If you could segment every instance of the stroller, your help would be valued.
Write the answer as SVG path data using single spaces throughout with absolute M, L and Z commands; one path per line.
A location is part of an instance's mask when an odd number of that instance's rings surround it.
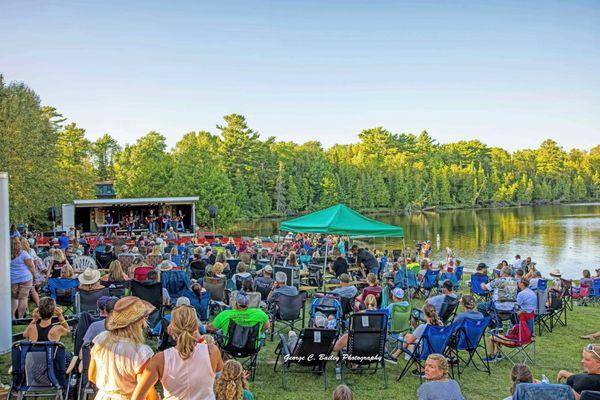
M 315 293 L 315 294 L 311 303 L 309 313 L 310 317 L 309 322 L 309 327 L 313 327 L 315 317 L 317 312 L 320 312 L 328 318 L 328 323 L 327 328 L 332 329 L 340 330 L 342 326 L 343 309 L 341 297 L 338 294 L 329 292 L 323 293 Z M 335 319 L 329 319 L 331 315 Z

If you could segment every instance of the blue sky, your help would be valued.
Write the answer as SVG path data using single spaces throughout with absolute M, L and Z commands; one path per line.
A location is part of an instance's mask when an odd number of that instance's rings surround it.
M 0 0 L 0 71 L 7 80 L 24 81 L 40 95 L 44 104 L 52 105 L 86 131 L 91 140 L 107 132 L 123 143 L 131 143 L 152 129 L 163 133 L 171 146 L 185 133 L 194 129 L 215 132 L 224 115 L 235 112 L 246 116 L 250 127 L 267 136 L 299 142 L 319 139 L 326 148 L 336 143 L 353 143 L 361 130 L 380 125 L 396 133 L 426 130 L 440 142 L 477 138 L 490 145 L 511 149 L 535 147 L 548 136 L 566 148 L 589 148 L 600 143 L 600 1 L 250 1 L 142 1 L 39 2 Z

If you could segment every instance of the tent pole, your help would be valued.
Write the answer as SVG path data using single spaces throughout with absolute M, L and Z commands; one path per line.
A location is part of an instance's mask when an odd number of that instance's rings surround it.
M 326 244 L 324 261 L 323 270 L 323 279 L 322 288 L 324 292 L 326 291 L 325 288 L 325 281 L 324 276 L 326 272 L 327 268 L 327 264 L 328 248 L 328 242 L 326 239 Z

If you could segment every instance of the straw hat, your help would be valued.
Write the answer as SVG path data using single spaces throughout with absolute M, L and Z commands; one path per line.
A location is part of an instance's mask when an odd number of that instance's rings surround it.
M 164 272 L 172 270 L 173 267 L 171 262 L 168 260 L 163 260 L 159 265 L 159 267 L 160 271 Z
M 85 284 L 92 285 L 99 281 L 100 279 L 100 272 L 99 270 L 88 268 L 85 269 L 83 273 L 78 276 L 78 279 L 81 284 Z
M 562 276 L 560 269 L 556 268 L 557 269 L 554 269 L 549 273 L 551 276 L 560 277 Z
M 117 301 L 111 314 L 106 319 L 105 326 L 108 331 L 112 331 L 117 329 L 124 328 L 134 323 L 151 314 L 156 309 L 151 304 L 134 296 L 126 296 Z

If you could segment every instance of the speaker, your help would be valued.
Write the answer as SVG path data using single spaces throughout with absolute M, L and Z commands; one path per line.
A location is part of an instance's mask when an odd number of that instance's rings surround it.
M 47 211 L 48 219 L 49 221 L 58 222 L 59 212 L 57 207 L 49 207 Z
M 212 219 L 216 218 L 218 214 L 218 207 L 214 205 L 212 205 L 208 207 L 209 217 Z

